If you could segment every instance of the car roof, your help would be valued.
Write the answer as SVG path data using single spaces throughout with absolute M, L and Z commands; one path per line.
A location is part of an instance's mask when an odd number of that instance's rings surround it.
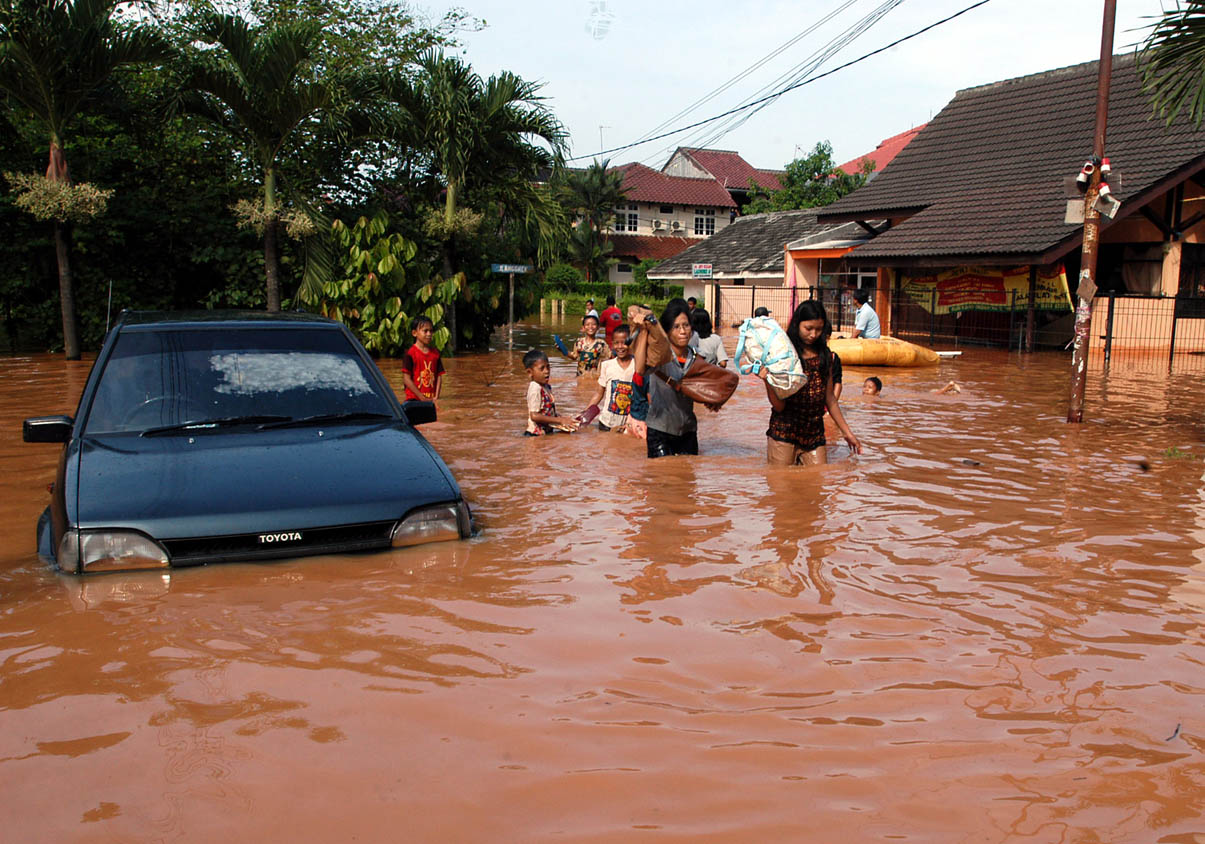
M 198 327 L 211 328 L 219 326 L 226 328 L 243 327 L 265 327 L 285 325 L 293 326 L 306 325 L 312 327 L 333 328 L 342 324 L 318 315 L 298 311 L 276 312 L 245 310 L 146 311 L 136 311 L 126 310 L 120 315 L 114 327 L 162 327 L 169 328 Z

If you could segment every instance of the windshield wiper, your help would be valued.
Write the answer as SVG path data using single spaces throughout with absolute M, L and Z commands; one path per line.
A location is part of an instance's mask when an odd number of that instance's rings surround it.
M 234 427 L 244 425 L 262 425 L 272 423 L 283 423 L 291 420 L 290 416 L 259 414 L 187 421 L 182 423 L 151 428 L 141 432 L 140 436 L 144 437 L 201 430 Z
M 261 426 L 266 429 L 348 422 L 371 422 L 392 421 L 396 419 L 395 415 L 382 413 L 361 411 L 359 412 L 329 413 L 270 422 Z

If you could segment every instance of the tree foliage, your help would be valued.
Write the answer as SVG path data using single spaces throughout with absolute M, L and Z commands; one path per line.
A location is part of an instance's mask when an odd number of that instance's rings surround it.
M 1205 116 L 1205 3 L 1197 1 L 1165 10 L 1147 38 L 1139 54 L 1139 61 L 1144 87 L 1151 99 L 1154 108 L 1170 125 L 1182 111 L 1194 125 L 1199 126 Z
M 108 316 L 124 307 L 155 308 L 296 306 L 336 309 L 377 354 L 393 354 L 407 341 L 406 318 L 439 307 L 445 331 L 455 318 L 460 343 L 481 346 L 506 318 L 506 278 L 490 273 L 491 262 L 552 264 L 569 238 L 569 215 L 544 180 L 559 167 L 564 131 L 534 84 L 506 72 L 483 79 L 461 58 L 442 54 L 474 20 L 457 11 L 427 24 L 402 0 L 183 0 L 177 3 L 122 7 L 121 33 L 139 21 L 179 58 L 172 65 L 119 66 L 85 99 L 70 122 L 73 196 L 45 191 L 24 175 L 62 151 L 35 109 L 11 92 L 0 90 L 0 172 L 19 174 L 27 189 L 0 193 L 0 316 L 10 343 L 49 349 L 60 346 L 54 305 L 43 292 L 55 279 L 55 250 L 50 231 L 17 205 L 20 201 L 62 218 L 75 206 L 89 214 L 71 230 L 81 260 L 76 271 L 82 340 L 95 347 L 103 336 Z M 11 8 L 114 7 L 114 0 L 0 0 L 0 17 Z M 538 275 L 516 276 L 515 305 L 519 317 L 535 306 L 541 289 Z M 77 194 L 82 183 L 98 185 L 90 210 Z M 446 69 L 465 86 L 443 84 L 429 77 Z M 102 191 L 112 190 L 104 215 L 95 215 Z M 276 291 L 269 303 L 268 277 L 275 263 Z M 280 233 L 273 251 L 265 247 L 269 233 Z M 51 51 L 60 61 L 69 51 L 60 45 Z
M 609 257 L 612 247 L 606 235 L 613 222 L 615 210 L 626 199 L 623 171 L 609 168 L 609 160 L 600 161 L 596 159 L 585 170 L 566 170 L 556 185 L 557 196 L 569 215 L 575 219 L 572 232 L 567 244 L 567 252 L 572 261 L 586 272 L 586 282 L 604 281 L 607 277 L 609 266 L 616 262 Z
M 121 23 L 115 14 L 121 0 L 4 0 L 0 5 L 0 88 L 39 124 L 48 142 L 46 181 L 60 185 L 57 191 L 53 185 L 16 181 L 21 197 L 20 206 L 53 222 L 64 350 L 69 359 L 80 358 L 73 274 L 71 270 L 69 230 L 63 224 L 68 219 L 82 219 L 100 212 L 104 206 L 103 189 L 73 191 L 67 186 L 71 181 L 64 148 L 67 131 L 77 115 L 119 68 L 165 58 L 170 51 L 166 40 L 152 28 Z
M 794 160 L 787 165 L 780 190 L 768 192 L 751 182 L 751 200 L 744 210 L 748 214 L 787 210 L 803 209 L 828 205 L 864 184 L 875 166 L 873 161 L 864 160 L 861 172 L 853 175 L 847 174 L 837 168 L 833 161 L 831 144 L 826 140 L 817 144 L 808 156 Z
M 389 231 L 389 217 L 383 211 L 370 218 L 362 216 L 350 225 L 338 219 L 331 225 L 341 251 L 341 270 L 339 277 L 324 284 L 318 305 L 321 314 L 348 324 L 370 352 L 380 355 L 400 354 L 408 340 L 410 319 L 420 315 L 430 318 L 435 326 L 433 343 L 441 352 L 448 344 L 450 333 L 445 323 L 446 310 L 460 291 L 463 279 L 429 279 L 428 267 L 415 262 L 419 246 L 398 233 Z

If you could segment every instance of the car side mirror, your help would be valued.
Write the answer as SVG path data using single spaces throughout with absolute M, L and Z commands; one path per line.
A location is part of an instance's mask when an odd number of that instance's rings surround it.
M 431 401 L 417 400 L 410 400 L 403 403 L 403 409 L 410 424 L 416 426 L 437 421 L 437 412 L 435 404 Z
M 66 443 L 70 438 L 74 422 L 71 416 L 55 416 L 37 417 L 25 419 L 23 423 L 23 441 L 29 443 Z

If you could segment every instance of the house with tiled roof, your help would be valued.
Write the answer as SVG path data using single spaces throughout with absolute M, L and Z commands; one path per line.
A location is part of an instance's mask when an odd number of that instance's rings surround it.
M 850 252 L 849 259 L 877 268 L 879 320 L 901 327 L 917 315 L 928 324 L 991 309 L 985 298 L 1017 298 L 1007 279 L 1028 279 L 1022 302 L 1040 301 L 1025 314 L 1023 333 L 1031 337 L 1035 323 L 1050 323 L 1058 341 L 1070 336 L 1072 286 L 1064 280 L 1079 278 L 1083 199 L 1076 193 L 1074 178 L 1092 152 L 1098 62 L 1092 62 L 962 90 L 911 140 L 875 180 L 818 212 L 819 223 L 860 223 L 873 236 Z M 1205 131 L 1182 119 L 1168 125 L 1151 111 L 1134 55 L 1114 56 L 1105 149 L 1111 165 L 1110 187 L 1121 204 L 1112 217 L 1102 216 L 1095 306 L 1092 333 L 1095 342 L 1121 324 L 1136 326 L 1125 343 L 1164 345 L 1174 337 L 1205 336 Z M 1041 280 L 1062 277 L 1062 293 L 1039 301 Z M 1130 317 L 1143 313 L 1143 326 Z
M 754 168 L 737 151 L 679 147 L 671 156 L 661 170 L 664 174 L 688 178 L 712 178 L 723 187 L 738 206 L 744 206 L 750 199 L 751 183 L 767 191 L 781 190 L 783 171 Z
M 922 124 L 883 140 L 879 143 L 874 150 L 842 164 L 837 169 L 849 175 L 856 175 L 861 173 L 865 164 L 869 162 L 875 166 L 868 178 L 873 179 L 906 147 L 927 124 Z
M 610 281 L 614 284 L 631 283 L 634 264 L 647 259 L 660 260 L 681 252 L 692 244 L 723 230 L 736 217 L 737 205 L 730 195 L 713 177 L 684 177 L 669 175 L 638 163 L 629 163 L 612 168 L 623 173 L 626 201 L 615 209 L 615 217 L 608 238 L 612 245 L 611 256 L 618 261 L 611 266 Z

